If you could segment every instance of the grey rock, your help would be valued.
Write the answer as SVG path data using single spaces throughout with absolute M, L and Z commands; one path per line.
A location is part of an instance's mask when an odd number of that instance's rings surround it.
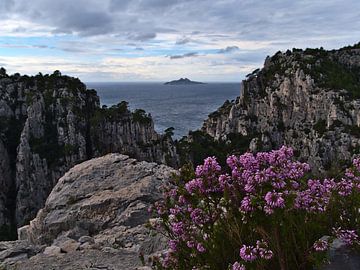
M 46 255 L 52 256 L 53 255 L 57 255 L 61 253 L 61 248 L 57 246 L 48 246 L 50 247 L 46 247 L 43 253 Z
M 60 246 L 59 246 L 62 252 L 66 253 L 70 253 L 75 251 L 79 249 L 80 247 L 80 243 L 74 240 L 70 239 L 60 244 Z
M 137 253 L 132 251 L 118 250 L 115 253 L 111 252 L 112 253 L 91 249 L 89 250 L 83 250 L 70 253 L 61 254 L 56 256 L 49 256 L 41 254 L 36 255 L 25 261 L 20 262 L 13 266 L 11 265 L 7 266 L 7 270 L 50 270 L 80 270 L 84 269 L 89 270 L 135 270 L 142 266 Z
M 150 232 L 146 225 L 150 217 L 147 208 L 162 197 L 161 186 L 167 182 L 175 170 L 167 166 L 154 163 L 140 162 L 121 154 L 109 154 L 102 157 L 89 160 L 75 166 L 66 173 L 58 182 L 49 196 L 44 207 L 31 222 L 29 226 L 21 228 L 23 240 L 21 243 L 27 243 L 31 246 L 46 246 L 44 253 L 39 249 L 37 253 L 32 253 L 29 259 L 14 264 L 15 269 L 135 269 L 143 265 L 139 257 L 140 253 L 146 257 L 165 249 L 166 240 L 161 236 Z M 0 258 L 11 258 L 18 254 L 11 253 L 11 248 L 3 250 L 7 255 Z M 12 266 L 4 262 L 7 267 Z
M 8 264 L 12 264 L 13 262 L 18 260 L 21 259 L 21 260 L 25 258 L 25 256 L 28 258 L 35 255 L 43 250 L 43 246 L 35 245 L 34 245 L 27 241 L 9 241 L 7 242 L 3 241 L 5 242 L 0 242 L 0 266 L 2 264 L 1 263 L 8 262 Z
M 319 269 L 322 270 L 341 270 L 345 269 L 350 270 L 356 270 L 360 269 L 360 256 L 359 252 L 352 249 L 343 244 L 340 240 L 335 240 L 329 252 L 329 262 Z
M 2 140 L 0 136 L 0 227 L 3 225 L 9 225 L 10 221 L 8 213 L 7 215 L 8 210 L 6 206 L 8 198 L 9 189 L 11 185 L 11 174 L 10 161 L 9 156 Z
M 85 236 L 80 237 L 78 241 L 80 241 L 78 242 L 82 244 L 87 243 L 91 243 L 89 244 L 95 243 L 94 239 L 92 237 L 88 236 L 85 235 Z

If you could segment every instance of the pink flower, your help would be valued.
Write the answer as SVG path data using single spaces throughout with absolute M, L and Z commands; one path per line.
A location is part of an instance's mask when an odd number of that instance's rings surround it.
M 191 212 L 190 216 L 194 224 L 195 224 L 199 225 L 204 223 L 207 222 L 208 218 L 207 216 L 206 218 L 204 211 L 198 208 L 196 208 Z
M 256 243 L 256 248 L 258 253 L 261 258 L 268 260 L 272 258 L 273 257 L 273 253 L 272 251 L 268 249 L 268 243 L 262 240 L 263 241 L 259 241 L 259 239 Z
M 342 240 L 345 244 L 349 245 L 353 245 L 353 244 L 357 243 L 359 238 L 355 230 L 344 230 L 340 228 L 336 229 L 334 229 L 335 236 Z
M 250 212 L 254 210 L 254 208 L 251 201 L 251 197 L 249 196 L 245 196 L 241 202 L 240 210 L 244 212 Z
M 235 262 L 232 266 L 232 268 L 230 269 L 235 270 L 246 270 L 245 266 L 239 263 L 240 262 Z
M 285 207 L 285 202 L 283 198 L 282 197 L 282 193 L 274 192 L 276 191 L 270 192 L 269 190 L 265 196 L 265 200 L 268 205 L 273 208 L 281 208 Z
M 207 250 L 205 248 L 201 243 L 198 243 L 196 249 L 197 247 L 198 252 L 203 253 Z
M 241 249 L 240 250 L 240 257 L 245 261 L 249 261 L 247 262 L 254 261 L 257 257 L 257 249 L 252 246 L 249 246 L 243 245 Z
M 360 173 L 360 158 L 358 158 L 353 160 L 353 164 Z
M 196 176 L 199 177 L 206 176 L 211 174 L 218 173 L 221 171 L 221 167 L 218 163 L 215 157 L 209 157 L 204 160 L 204 164 L 202 165 L 197 166 L 195 173 Z
M 268 260 L 272 259 L 273 255 L 273 252 L 270 250 L 260 250 L 259 253 L 260 257 L 266 260 Z
M 232 155 L 228 157 L 226 161 L 227 165 L 232 169 L 233 169 L 238 166 L 239 162 L 237 157 L 234 155 Z
M 328 249 L 329 248 L 329 244 L 328 241 L 320 239 L 321 240 L 317 240 L 313 245 L 313 249 L 316 251 L 324 251 Z
M 175 222 L 177 223 L 173 223 L 171 226 L 172 232 L 176 235 L 182 235 L 184 232 L 184 223 L 182 222 Z
M 198 178 L 197 178 L 195 179 L 194 179 L 185 184 L 185 187 L 188 192 L 188 193 L 192 194 L 196 192 L 196 191 L 203 190 L 203 184 L 202 179 Z
M 268 215 L 270 215 L 274 213 L 273 207 L 272 209 L 270 206 L 266 205 L 264 207 L 264 212 Z
M 169 240 L 168 244 L 170 249 L 173 251 L 176 251 L 177 250 L 178 242 L 177 240 Z
M 354 185 L 352 181 L 350 180 L 342 179 L 337 185 L 337 189 L 339 194 L 342 196 L 347 196 L 351 194 Z

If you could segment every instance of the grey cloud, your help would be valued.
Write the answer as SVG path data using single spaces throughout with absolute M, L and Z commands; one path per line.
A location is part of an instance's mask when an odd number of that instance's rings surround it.
M 325 0 L 314 1 L 304 0 L 295 1 L 277 0 L 272 1 L 232 0 L 217 1 L 207 0 L 81 0 L 74 1 L 70 0 L 54 1 L 46 0 L 1 0 L 0 5 L 0 12 L 5 12 L 8 16 L 16 15 L 24 19 L 28 19 L 37 23 L 53 27 L 53 33 L 77 33 L 81 36 L 92 36 L 109 34 L 120 35 L 128 40 L 147 41 L 162 33 L 177 32 L 181 35 L 187 36 L 200 34 L 202 38 L 221 40 L 223 38 L 235 38 L 239 40 L 251 40 L 288 41 L 286 47 L 296 43 L 305 38 L 317 38 L 319 43 L 330 35 L 337 37 L 337 43 L 341 41 L 344 35 L 355 37 L 359 35 L 360 23 L 357 10 L 360 10 L 360 2 L 356 0 Z M 184 44 L 190 40 L 184 39 L 177 42 Z
M 80 48 L 73 48 L 70 47 L 66 48 L 61 48 L 59 49 L 66 52 L 77 53 L 83 53 L 87 51 L 87 50 Z
M 23 45 L 7 43 L 2 43 L 4 44 L 0 44 L 0 47 L 7 48 L 13 48 L 17 49 L 15 48 L 27 49 L 32 48 L 43 49 L 52 48 L 46 45 Z
M 22 27 L 17 27 L 13 29 L 12 32 L 15 33 L 20 33 L 25 32 L 28 30 L 26 28 Z
M 130 40 L 139 41 L 143 42 L 144 41 L 150 40 L 156 38 L 156 33 L 137 33 L 133 34 L 129 34 L 128 37 Z
M 199 55 L 198 54 L 197 52 L 189 52 L 191 53 L 187 53 L 180 55 L 172 55 L 168 57 L 171 59 L 179 59 L 191 57 L 195 57 Z
M 8 12 L 9 11 L 14 7 L 15 3 L 15 1 L 13 0 L 4 0 L 0 2 L 0 13 L 4 12 Z
M 182 45 L 192 42 L 192 39 L 187 37 L 183 37 L 185 38 L 182 38 L 176 41 L 176 45 Z
M 66 16 L 66 18 L 62 22 L 61 30 L 69 31 L 73 31 L 80 32 L 81 35 L 93 35 L 104 34 L 112 32 L 113 28 L 112 23 L 112 18 L 107 14 L 102 12 L 88 11 L 84 11 L 82 12 L 78 12 L 75 14 L 72 12 Z
M 137 48 L 145 48 L 147 52 L 137 54 L 158 56 L 160 51 L 167 51 L 168 59 L 179 59 L 200 56 L 197 52 L 183 53 L 171 52 L 175 45 L 187 45 L 187 51 L 201 51 L 217 49 L 214 57 L 219 61 L 204 57 L 205 62 L 214 61 L 214 65 L 230 64 L 234 66 L 262 62 L 264 56 L 292 47 L 317 47 L 334 48 L 357 42 L 360 36 L 360 22 L 359 18 L 360 0 L 320 0 L 316 1 L 304 0 L 293 1 L 289 0 L 275 0 L 271 1 L 257 0 L 109 0 L 63 0 L 59 1 L 43 0 L 0 0 L 0 24 L 11 17 L 34 23 L 41 27 L 55 35 L 65 36 L 81 41 L 77 44 L 57 44 L 57 49 L 71 53 L 90 53 L 104 58 L 109 51 L 115 53 L 115 48 L 130 49 L 125 45 L 130 43 L 132 53 Z M 14 24 L 15 31 L 29 35 L 33 29 L 23 29 Z M 240 50 L 232 46 L 227 47 L 218 44 L 232 45 L 237 44 Z M 174 40 L 175 35 L 182 38 Z M 246 49 L 256 52 L 248 53 Z M 265 50 L 259 52 L 258 48 Z
M 45 45 L 33 45 L 34 48 L 44 49 L 51 48 L 49 46 Z
M 230 53 L 236 51 L 240 50 L 239 49 L 239 47 L 237 46 L 229 46 L 223 49 L 221 49 L 217 52 L 220 53 Z

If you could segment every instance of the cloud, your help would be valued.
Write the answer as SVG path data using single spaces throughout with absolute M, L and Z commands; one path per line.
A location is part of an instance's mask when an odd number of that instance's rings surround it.
M 80 72 L 81 76 L 87 76 L 84 67 L 79 68 L 79 63 L 83 63 L 95 73 L 91 65 L 101 63 L 108 57 L 135 58 L 145 62 L 132 67 L 131 76 L 137 76 L 142 79 L 152 78 L 160 75 L 149 70 L 153 69 L 160 74 L 165 74 L 158 67 L 164 67 L 167 71 L 177 73 L 180 64 L 184 64 L 181 71 L 187 70 L 192 73 L 201 72 L 207 76 L 215 76 L 214 81 L 231 78 L 240 80 L 242 72 L 252 66 L 261 65 L 266 55 L 294 47 L 321 47 L 331 49 L 358 42 L 360 35 L 360 22 L 359 18 L 360 0 L 300 0 L 296 1 L 284 0 L 265 1 L 261 0 L 110 0 L 63 0 L 59 1 L 43 0 L 0 0 L 0 34 L 1 56 L 16 55 L 23 57 L 38 55 L 51 55 L 63 63 L 64 58 L 74 60 L 69 62 L 75 67 L 70 72 Z M 21 70 L 31 70 L 35 67 L 26 62 Z M 199 71 L 193 69 L 194 61 L 198 64 Z M 110 69 L 106 69 L 110 79 L 113 73 Z M 149 66 L 145 71 L 141 66 L 145 64 Z M 156 57 L 156 61 L 150 61 L 151 57 Z M 192 58 L 201 55 L 196 61 Z M 170 61 L 176 59 L 184 59 L 181 61 Z M 141 70 L 147 74 L 142 77 Z M 161 61 L 167 62 L 163 66 Z
M 30 49 L 34 48 L 39 49 L 48 49 L 52 48 L 47 45 L 26 45 L 16 44 L 6 43 L 2 43 L 4 44 L 0 44 L 0 47 L 4 48 L 19 49 Z
M 14 0 L 7 0 L 5 1 L 1 1 L 0 4 L 0 14 L 4 13 L 6 16 L 6 12 L 12 11 L 11 10 L 14 6 L 15 3 Z
M 179 59 L 191 57 L 195 57 L 199 55 L 198 54 L 197 52 L 189 52 L 191 53 L 187 53 L 180 55 L 172 55 L 168 57 L 171 59 Z
M 184 37 L 180 39 L 178 40 L 177 40 L 175 44 L 178 45 L 182 45 L 192 42 L 192 39 L 187 37 Z
M 156 38 L 156 33 L 137 33 L 135 34 L 129 34 L 128 37 L 130 40 L 139 41 L 143 42 L 149 40 Z
M 218 53 L 231 53 L 239 50 L 239 47 L 237 46 L 227 46 L 226 48 L 222 49 L 219 50 Z
M 47 45 L 33 45 L 34 48 L 45 49 L 51 48 Z

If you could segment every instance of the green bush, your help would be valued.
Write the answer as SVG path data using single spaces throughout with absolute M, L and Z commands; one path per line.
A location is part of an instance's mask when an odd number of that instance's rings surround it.
M 324 120 L 320 120 L 315 124 L 314 123 L 313 128 L 321 137 L 327 130 L 326 121 Z
M 153 121 L 152 120 L 149 114 L 145 114 L 147 113 L 143 110 L 141 109 L 136 109 L 132 114 L 133 120 L 134 122 L 138 122 L 142 124 L 148 125 L 149 124 Z

